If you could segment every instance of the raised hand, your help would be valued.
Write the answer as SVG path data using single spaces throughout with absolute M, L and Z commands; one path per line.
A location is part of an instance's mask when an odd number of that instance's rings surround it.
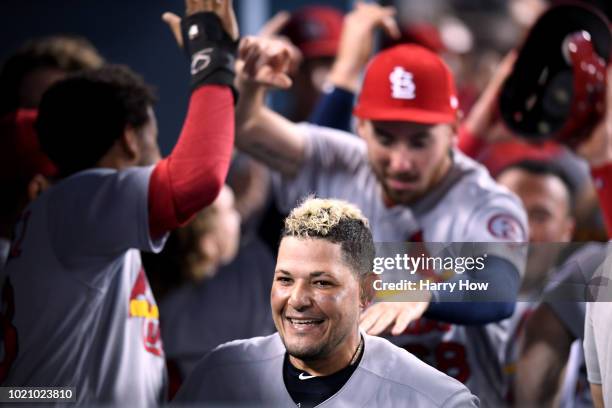
M 384 333 L 390 333 L 395 336 L 402 334 L 411 322 L 421 317 L 430 303 L 422 300 L 418 302 L 385 302 L 375 303 L 363 312 L 360 319 L 360 327 L 370 335 L 378 335 Z
M 582 142 L 575 148 L 575 152 L 587 161 L 591 167 L 598 167 L 602 165 L 612 163 L 612 65 L 607 69 L 606 106 L 606 110 L 602 119 L 594 128 L 589 138 Z
M 273 38 L 255 37 L 252 36 L 243 38 L 240 43 L 238 51 L 240 68 L 238 68 L 241 84 L 260 85 L 285 89 L 291 86 L 292 82 L 288 75 L 291 63 L 290 58 L 290 51 L 288 46 L 285 41 Z
M 506 55 L 497 68 L 496 72 L 489 81 L 486 87 L 462 124 L 469 133 L 488 142 L 492 142 L 499 141 L 499 132 L 492 131 L 493 127 L 499 124 L 499 119 L 497 115 L 498 98 L 503 84 L 512 71 L 517 55 L 516 51 L 512 51 Z
M 289 52 L 289 57 L 290 61 L 289 66 L 289 73 L 295 73 L 299 67 L 303 59 L 303 56 L 300 50 L 286 37 L 280 35 L 280 34 L 291 18 L 291 14 L 286 11 L 279 11 L 262 26 L 258 33 L 258 37 L 262 37 L 284 41 Z
M 373 50 L 374 34 L 375 29 L 382 28 L 391 38 L 399 38 L 400 32 L 394 17 L 396 11 L 394 7 L 385 7 L 372 3 L 357 2 L 354 9 L 345 16 L 338 53 L 328 79 L 334 85 L 356 92 L 359 86 L 360 74 L 367 63 Z
M 224 29 L 231 39 L 235 41 L 239 36 L 239 31 L 232 0 L 185 0 L 186 11 L 184 15 L 189 16 L 199 12 L 214 12 L 221 20 Z M 183 47 L 183 40 L 181 32 L 181 18 L 172 12 L 167 12 L 162 15 L 162 20 L 168 24 L 176 40 L 179 47 Z

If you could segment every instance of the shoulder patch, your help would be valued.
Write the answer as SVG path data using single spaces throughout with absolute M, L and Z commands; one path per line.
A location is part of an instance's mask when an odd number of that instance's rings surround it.
M 488 218 L 487 227 L 491 235 L 497 238 L 509 241 L 513 241 L 520 242 L 524 241 L 526 235 L 523 227 L 519 221 L 513 216 L 507 213 L 497 213 Z

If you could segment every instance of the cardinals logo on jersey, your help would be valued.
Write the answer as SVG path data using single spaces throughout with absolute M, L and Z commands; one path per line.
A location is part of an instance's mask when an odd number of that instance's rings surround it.
M 159 310 L 154 299 L 147 279 L 143 269 L 141 267 L 131 292 L 129 307 L 129 318 L 143 318 L 143 340 L 145 349 L 152 354 L 159 356 L 163 356 L 163 349 L 161 337 L 161 333 L 159 323 Z

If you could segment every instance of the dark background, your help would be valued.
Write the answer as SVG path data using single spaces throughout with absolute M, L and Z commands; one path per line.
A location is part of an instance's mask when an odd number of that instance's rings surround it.
M 26 40 L 46 35 L 59 33 L 80 35 L 89 39 L 109 62 L 126 64 L 143 76 L 147 82 L 156 87 L 159 98 L 156 110 L 160 132 L 160 146 L 164 155 L 169 153 L 178 136 L 188 101 L 188 71 L 186 58 L 177 47 L 169 30 L 161 18 L 162 12 L 169 11 L 182 15 L 184 8 L 184 0 L 107 0 L 103 1 L 85 0 L 0 0 L 0 61 L 2 61 Z M 241 29 L 241 34 L 252 34 L 270 14 L 281 9 L 292 10 L 302 5 L 315 3 L 307 0 L 298 1 L 234 0 L 234 4 Z M 320 2 L 346 10 L 352 3 L 348 0 Z

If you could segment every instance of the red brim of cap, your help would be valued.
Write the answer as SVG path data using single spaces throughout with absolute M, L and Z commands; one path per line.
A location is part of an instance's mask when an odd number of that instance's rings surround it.
M 448 124 L 456 122 L 457 118 L 457 113 L 450 113 L 434 112 L 417 109 L 412 109 L 404 108 L 398 109 L 378 108 L 364 108 L 358 105 L 353 111 L 354 115 L 362 119 L 389 121 L 402 121 L 426 124 Z

